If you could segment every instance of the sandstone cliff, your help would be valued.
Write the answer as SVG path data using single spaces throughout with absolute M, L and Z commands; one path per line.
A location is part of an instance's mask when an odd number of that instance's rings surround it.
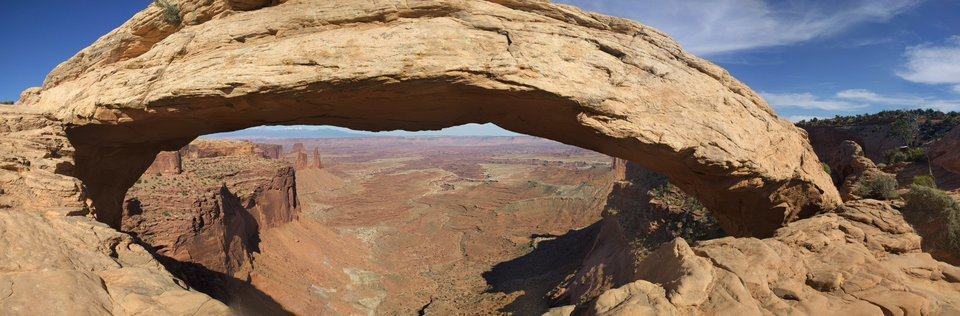
M 290 222 L 298 217 L 298 209 L 294 170 L 281 161 L 260 158 L 259 154 L 245 149 L 258 147 L 245 143 L 213 142 L 193 142 L 186 150 L 194 154 L 184 161 L 184 172 L 180 174 L 145 174 L 130 191 L 125 202 L 122 230 L 137 237 L 152 248 L 170 270 L 192 285 L 226 302 L 239 301 L 252 271 L 253 254 L 259 252 L 260 232 Z

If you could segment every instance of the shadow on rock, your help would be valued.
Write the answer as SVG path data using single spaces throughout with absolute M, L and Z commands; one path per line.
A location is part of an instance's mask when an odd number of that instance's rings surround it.
M 514 301 L 502 308 L 500 312 L 522 315 L 540 315 L 552 306 L 553 302 L 547 297 L 550 291 L 557 287 L 567 276 L 576 272 L 582 260 L 589 251 L 600 226 L 598 222 L 585 228 L 570 231 L 562 236 L 532 236 L 534 249 L 529 253 L 515 259 L 497 264 L 489 271 L 482 274 L 488 285 L 488 292 L 508 294 L 518 292 L 523 292 Z
M 157 259 L 174 275 L 187 283 L 191 288 L 209 295 L 229 306 L 236 315 L 294 315 L 267 294 L 259 290 L 246 280 L 242 280 L 230 275 L 211 270 L 199 264 L 187 262 L 181 262 L 168 257 L 157 255 Z

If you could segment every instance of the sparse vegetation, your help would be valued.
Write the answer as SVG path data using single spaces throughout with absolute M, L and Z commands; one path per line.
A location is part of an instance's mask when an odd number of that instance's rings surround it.
M 891 174 L 881 173 L 870 173 L 865 175 L 855 190 L 855 194 L 861 197 L 865 198 L 883 200 L 888 200 L 896 198 L 898 194 L 896 191 L 898 184 L 895 176 Z
M 890 125 L 890 130 L 888 136 L 902 141 L 907 145 L 914 147 L 921 147 L 929 142 L 940 138 L 960 123 L 960 112 L 945 112 L 929 109 L 884 111 L 873 114 L 864 114 L 852 116 L 837 116 L 831 119 L 814 119 L 798 122 L 798 126 L 830 126 L 841 127 L 874 125 L 879 126 Z
M 674 185 L 668 183 L 653 189 L 649 192 L 653 198 L 661 201 L 670 206 L 679 208 L 683 211 L 665 224 L 671 226 L 669 230 L 676 232 L 678 236 L 684 239 L 691 244 L 697 241 L 721 237 L 725 234 L 714 217 L 712 217 L 708 209 L 696 198 L 685 193 Z
M 945 244 L 941 246 L 954 251 L 960 251 L 960 207 L 956 200 L 943 191 L 935 188 L 917 185 L 912 185 L 909 192 L 903 195 L 906 203 L 902 210 L 905 216 L 913 223 L 931 223 L 939 221 L 943 223 L 944 227 L 942 240 Z
M 12 101 L 0 101 L 0 104 L 5 105 L 12 105 L 16 102 Z
M 924 148 L 908 148 L 904 150 L 893 149 L 893 150 L 887 151 L 885 155 L 888 163 L 893 164 L 904 162 L 922 163 L 926 162 L 926 152 Z
M 918 186 L 926 187 L 931 188 L 937 188 L 935 178 L 934 180 L 933 176 L 927 175 L 920 175 L 913 178 L 912 184 Z
M 832 174 L 832 171 L 828 164 L 824 163 L 822 163 L 823 170 L 828 174 Z
M 182 19 L 180 9 L 176 5 L 172 4 L 165 0 L 155 0 L 154 3 L 157 6 L 162 9 L 163 19 L 166 22 L 173 25 L 179 25 L 182 23 Z

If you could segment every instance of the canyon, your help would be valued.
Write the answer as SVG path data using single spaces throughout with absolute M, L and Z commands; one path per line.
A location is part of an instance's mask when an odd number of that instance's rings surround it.
M 925 226 L 908 222 L 903 201 L 866 199 L 844 185 L 858 186 L 859 176 L 875 170 L 913 181 L 925 167 L 938 187 L 953 191 L 955 132 L 941 120 L 923 125 L 938 128 L 894 142 L 881 141 L 890 130 L 849 128 L 840 124 L 798 127 L 778 116 L 759 95 L 718 66 L 686 52 L 668 35 L 638 23 L 537 0 L 418 0 L 414 1 L 216 0 L 202 2 L 169 0 L 179 13 L 174 24 L 163 7 L 154 4 L 50 72 L 42 87 L 27 89 L 14 106 L 0 107 L 0 266 L 0 312 L 13 315 L 200 314 L 522 314 L 573 315 L 700 314 L 960 314 L 960 268 L 931 255 Z M 432 130 L 469 123 L 491 123 L 532 137 L 461 139 L 452 138 L 296 139 L 272 143 L 195 140 L 203 135 L 265 125 L 331 125 L 369 131 Z M 906 157 L 919 143 L 931 163 L 873 164 L 892 149 Z
M 278 141 L 291 150 L 280 160 L 237 149 L 266 146 L 243 142 L 197 141 L 179 151 L 161 153 L 150 169 L 169 165 L 164 157 L 183 155 L 181 174 L 147 173 L 128 192 L 122 229 L 153 247 L 168 269 L 194 287 L 240 310 L 262 313 L 292 312 L 298 314 L 413 314 L 419 310 L 442 314 L 468 310 L 486 310 L 525 314 L 544 313 L 551 305 L 545 294 L 574 268 L 590 245 L 591 225 L 598 220 L 611 185 L 619 176 L 608 156 L 530 137 L 415 139 L 389 138 Z M 326 153 L 327 168 L 297 168 L 306 149 Z M 584 231 L 561 246 L 555 238 L 575 231 Z M 519 269 L 518 263 L 541 265 L 535 273 Z M 264 214 L 278 219 L 264 222 Z

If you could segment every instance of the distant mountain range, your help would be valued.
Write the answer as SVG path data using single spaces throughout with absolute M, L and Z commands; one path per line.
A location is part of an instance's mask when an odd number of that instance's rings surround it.
M 299 139 L 322 138 L 346 138 L 369 137 L 436 137 L 479 136 L 521 136 L 521 134 L 514 133 L 503 129 L 492 124 L 467 124 L 436 131 L 408 132 L 404 131 L 375 132 L 357 131 L 337 127 L 315 126 L 263 126 L 231 132 L 208 135 L 201 137 L 207 139 Z
M 232 132 L 213 134 L 204 136 L 203 138 L 214 139 L 248 139 L 252 138 L 263 139 L 278 139 L 301 138 L 343 138 L 366 137 L 375 136 L 375 133 L 363 132 L 356 132 L 332 128 L 322 127 L 300 127 L 296 126 L 286 127 L 272 126 L 270 127 L 258 127 Z

